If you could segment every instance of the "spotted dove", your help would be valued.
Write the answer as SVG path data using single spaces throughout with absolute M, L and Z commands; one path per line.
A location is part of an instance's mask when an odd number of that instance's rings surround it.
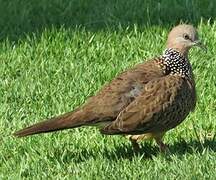
M 21 137 L 36 134 L 84 126 L 98 126 L 102 134 L 113 135 L 119 134 L 127 136 L 135 149 L 139 148 L 138 142 L 143 139 L 155 139 L 160 149 L 164 150 L 166 146 L 163 142 L 162 138 L 165 132 L 179 125 L 195 107 L 196 101 L 196 97 L 195 84 L 191 65 L 188 59 L 188 53 L 191 47 L 198 46 L 205 50 L 205 48 L 199 40 L 197 30 L 191 25 L 182 24 L 173 28 L 169 34 L 165 50 L 162 55 L 140 64 L 122 73 L 115 78 L 108 84 L 103 87 L 96 95 L 89 98 L 84 105 L 66 114 L 43 121 L 14 133 L 15 136 Z

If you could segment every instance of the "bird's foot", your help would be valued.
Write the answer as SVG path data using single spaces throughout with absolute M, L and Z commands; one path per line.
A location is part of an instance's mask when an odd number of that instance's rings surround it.
M 138 143 L 136 142 L 138 141 L 133 140 L 129 140 L 131 141 L 134 152 L 140 152 L 140 147 Z
M 168 152 L 169 150 L 168 146 L 165 144 L 163 143 L 162 142 L 159 146 L 161 152 Z
M 161 139 L 159 140 L 156 139 L 156 142 L 159 147 L 160 151 L 160 152 L 164 153 L 169 152 L 169 149 L 167 145 L 163 143 L 163 141 Z

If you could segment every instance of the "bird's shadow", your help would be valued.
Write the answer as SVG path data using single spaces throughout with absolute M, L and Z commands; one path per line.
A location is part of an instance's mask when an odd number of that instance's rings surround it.
M 168 146 L 169 150 L 169 151 L 165 153 L 161 153 L 158 148 L 158 147 L 149 143 L 146 143 L 142 145 L 140 151 L 136 152 L 135 152 L 130 144 L 126 144 L 119 146 L 115 146 L 115 149 L 113 150 L 108 149 L 100 150 L 100 155 L 101 153 L 103 157 L 112 161 L 117 161 L 120 159 L 126 159 L 131 160 L 136 157 L 139 157 L 143 159 L 151 159 L 156 156 L 160 154 L 165 155 L 165 156 L 167 160 L 171 160 L 171 156 L 174 155 L 180 158 L 185 154 L 192 154 L 199 153 L 199 154 L 206 150 L 210 150 L 211 151 L 216 152 L 216 141 L 214 140 L 209 140 L 205 139 L 202 143 L 197 140 L 192 140 L 188 142 L 182 140 L 178 142 L 174 142 L 173 144 Z M 86 149 L 88 148 L 80 150 L 74 151 L 69 151 L 69 150 L 62 156 L 60 151 L 56 152 L 56 156 L 54 157 L 60 157 L 61 155 L 61 160 L 65 163 L 70 163 L 72 159 L 73 163 L 80 163 L 88 160 L 89 159 L 97 159 L 98 157 L 98 151 L 95 151 L 95 149 Z
M 206 139 L 201 143 L 200 141 L 196 140 L 192 140 L 188 142 L 184 140 L 178 141 L 179 142 L 175 142 L 171 145 L 168 145 L 168 151 L 166 152 L 160 152 L 158 147 L 154 145 L 145 143 L 141 148 L 139 152 L 134 152 L 134 151 L 130 145 L 129 145 L 125 147 L 121 146 L 117 147 L 115 151 L 114 152 L 110 152 L 105 156 L 110 159 L 118 158 L 129 159 L 129 160 L 141 155 L 144 159 L 151 159 L 151 158 L 160 154 L 165 155 L 168 160 L 170 156 L 174 155 L 180 158 L 183 156 L 181 155 L 188 154 L 201 153 L 207 149 L 211 151 L 216 152 L 216 141 L 214 140 L 210 140 Z

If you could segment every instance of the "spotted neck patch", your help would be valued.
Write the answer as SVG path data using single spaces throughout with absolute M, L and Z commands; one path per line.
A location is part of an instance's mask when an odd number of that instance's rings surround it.
M 165 74 L 178 75 L 184 77 L 192 78 L 192 70 L 191 65 L 188 60 L 188 59 L 184 57 L 177 51 L 173 49 L 170 48 L 165 50 L 163 55 L 161 57 L 159 63 L 162 68 L 163 69 Z

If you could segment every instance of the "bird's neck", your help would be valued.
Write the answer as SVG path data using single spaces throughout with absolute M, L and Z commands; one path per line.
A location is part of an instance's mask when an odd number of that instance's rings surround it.
M 178 75 L 184 77 L 192 79 L 193 77 L 192 68 L 187 56 L 183 56 L 180 52 L 174 49 L 170 48 L 169 48 L 165 50 L 161 58 L 161 65 L 163 68 L 166 74 L 174 75 Z

